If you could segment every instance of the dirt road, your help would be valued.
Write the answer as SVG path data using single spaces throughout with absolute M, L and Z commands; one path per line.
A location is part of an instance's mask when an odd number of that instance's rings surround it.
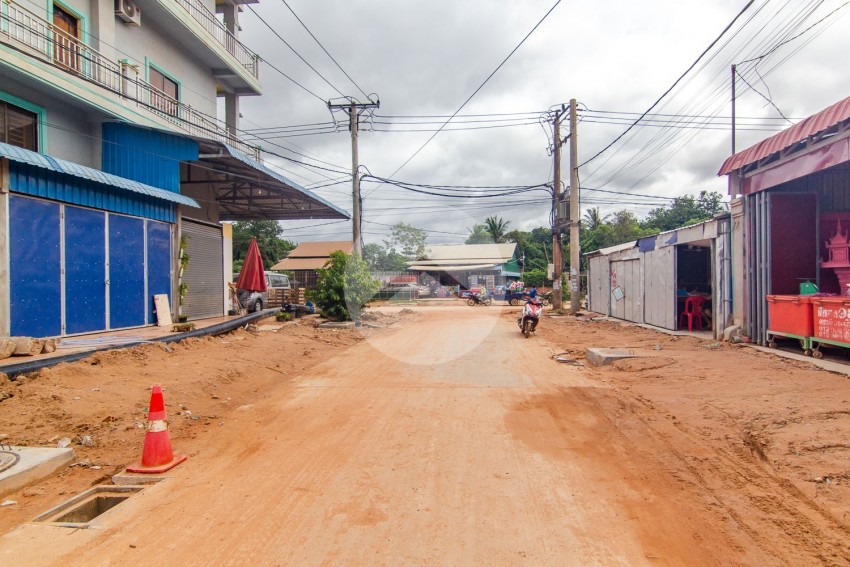
M 290 369 L 292 350 L 268 354 L 262 366 L 290 372 L 285 378 L 262 382 L 251 399 L 209 424 L 209 435 L 177 437 L 192 456 L 165 481 L 143 491 L 94 521 L 94 529 L 76 530 L 28 523 L 0 538 L 0 563 L 14 564 L 357 565 L 713 565 L 847 564 L 850 558 L 847 506 L 847 379 L 822 372 L 776 363 L 772 357 L 729 347 L 705 349 L 703 343 L 610 324 L 548 319 L 536 337 L 522 339 L 510 308 L 421 308 L 415 317 L 335 350 L 336 356 L 311 368 Z M 790 407 L 801 402 L 793 384 L 817 376 L 820 397 L 837 406 L 829 430 L 817 428 L 816 437 L 837 464 L 829 491 L 811 481 L 811 467 L 801 471 L 812 452 L 801 446 L 798 461 L 773 441 L 797 417 L 809 428 L 815 419 Z M 602 370 L 555 362 L 550 355 L 563 350 L 577 355 L 586 346 L 627 346 L 652 350 L 655 343 L 662 352 Z M 720 386 L 706 387 L 724 368 L 737 368 L 737 381 L 718 377 Z M 753 403 L 763 403 L 755 413 L 747 409 Z M 785 426 L 774 415 L 787 415 Z

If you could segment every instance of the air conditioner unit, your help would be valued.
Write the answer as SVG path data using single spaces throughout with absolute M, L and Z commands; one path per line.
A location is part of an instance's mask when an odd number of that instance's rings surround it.
M 125 24 L 134 25 L 140 25 L 141 21 L 141 11 L 131 0 L 115 0 L 115 14 L 122 19 Z

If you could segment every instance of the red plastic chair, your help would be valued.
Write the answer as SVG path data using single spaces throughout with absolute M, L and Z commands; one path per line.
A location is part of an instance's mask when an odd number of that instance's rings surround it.
M 687 321 L 688 330 L 693 331 L 694 326 L 698 330 L 702 331 L 702 307 L 705 301 L 705 297 L 699 296 L 690 296 L 686 298 L 683 310 L 679 317 L 679 328 L 682 328 L 686 319 Z

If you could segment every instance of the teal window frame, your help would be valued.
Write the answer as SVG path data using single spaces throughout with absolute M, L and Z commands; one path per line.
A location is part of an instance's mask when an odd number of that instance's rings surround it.
M 178 80 L 175 76 L 165 70 L 154 62 L 149 58 L 145 56 L 145 82 L 150 84 L 150 70 L 153 69 L 177 85 L 177 101 L 181 103 L 183 102 L 183 90 L 182 81 Z
M 47 112 L 45 108 L 26 101 L 3 91 L 0 91 L 0 100 L 14 106 L 16 106 L 26 111 L 36 114 L 37 118 L 37 137 L 38 153 L 45 154 L 48 152 L 47 135 Z

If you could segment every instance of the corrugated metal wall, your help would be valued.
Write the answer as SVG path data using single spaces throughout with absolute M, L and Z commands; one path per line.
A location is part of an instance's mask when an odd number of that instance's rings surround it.
M 609 260 L 608 256 L 602 255 L 590 257 L 588 264 L 588 280 L 589 310 L 606 315 L 610 315 L 611 290 L 610 283 Z
M 180 194 L 180 161 L 197 161 L 199 157 L 199 146 L 197 142 L 183 137 L 135 127 L 127 124 L 117 123 L 104 123 L 102 129 L 102 171 L 116 175 Z
M 184 300 L 183 313 L 193 319 L 222 316 L 224 312 L 224 294 L 222 232 L 220 227 L 210 226 L 183 220 L 181 228 L 188 241 L 187 251 L 190 256 L 190 262 L 183 275 L 183 281 L 188 284 L 188 291 Z
M 655 249 L 644 254 L 645 307 L 644 312 L 645 323 L 672 330 L 677 329 L 676 312 L 676 247 L 671 245 Z
M 18 193 L 134 216 L 169 222 L 174 222 L 176 218 L 175 205 L 169 202 L 144 196 L 133 192 L 108 186 L 17 162 L 9 161 L 10 189 Z

